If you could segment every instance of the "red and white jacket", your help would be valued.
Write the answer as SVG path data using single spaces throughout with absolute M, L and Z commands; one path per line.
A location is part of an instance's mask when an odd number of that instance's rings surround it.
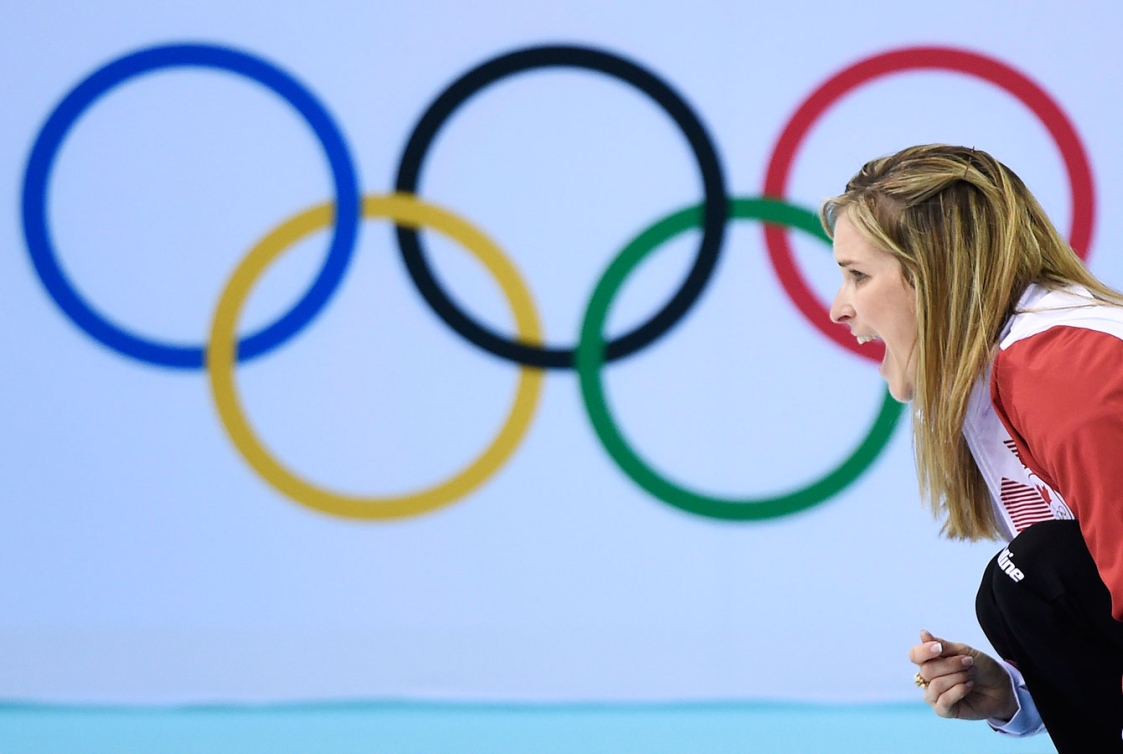
M 1076 519 L 1101 576 L 1111 593 L 1113 617 L 1123 621 L 1123 307 L 1100 304 L 1084 289 L 1076 286 L 1054 291 L 1031 284 L 1001 333 L 999 350 L 988 374 L 977 384 L 968 405 L 963 433 L 992 495 L 998 517 L 1008 539 L 1037 521 L 1059 518 Z
M 970 398 L 963 433 L 990 491 L 998 520 L 1008 540 L 1033 523 L 1053 519 L 1076 519 L 1100 575 L 1111 593 L 1113 618 L 1123 621 L 1123 307 L 1101 304 L 1079 285 L 1055 291 L 1031 284 L 1000 334 L 999 350 L 987 374 L 977 382 Z M 1021 737 L 1045 730 L 1019 671 L 1006 662 L 1020 710 L 1008 724 L 988 720 L 995 729 Z

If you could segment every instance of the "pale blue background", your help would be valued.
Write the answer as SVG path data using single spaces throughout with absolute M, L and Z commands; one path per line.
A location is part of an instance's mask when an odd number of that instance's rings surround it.
M 791 113 L 821 82 L 859 59 L 906 45 L 949 45 L 977 51 L 1016 67 L 1049 91 L 1079 129 L 1095 175 L 1098 211 L 1090 266 L 1112 285 L 1123 286 L 1123 237 L 1113 209 L 1123 204 L 1119 4 L 943 2 L 938 10 L 905 4 L 568 2 L 262 3 L 43 2 L 5 7 L 0 44 L 5 107 L 0 134 L 0 344 L 6 356 L 0 403 L 0 699 L 16 703 L 153 705 L 356 701 L 358 709 L 193 713 L 4 708 L 0 734 L 39 750 L 68 750 L 71 729 L 90 741 L 159 740 L 264 740 L 291 729 L 293 751 L 335 729 L 417 742 L 429 735 L 504 737 L 519 720 L 518 750 L 563 746 L 573 713 L 589 739 L 675 741 L 675 731 L 719 730 L 710 750 L 736 750 L 749 725 L 796 734 L 877 720 L 923 744 L 971 734 L 977 751 L 1046 751 L 1005 742 L 981 726 L 943 723 L 921 709 L 847 706 L 844 712 L 797 711 L 804 723 L 722 703 L 915 704 L 907 649 L 921 628 L 985 647 L 971 609 L 976 580 L 995 545 L 947 543 L 917 499 L 908 432 L 902 425 L 872 468 L 834 499 L 801 515 L 763 523 L 726 524 L 683 514 L 646 495 L 615 467 L 592 434 L 572 373 L 550 373 L 530 433 L 509 463 L 477 493 L 437 513 L 390 524 L 346 521 L 316 514 L 274 492 L 244 462 L 223 432 L 201 373 L 175 373 L 129 361 L 93 342 L 62 315 L 33 274 L 19 223 L 19 193 L 29 148 L 48 113 L 76 82 L 111 59 L 150 45 L 189 40 L 228 45 L 266 58 L 299 78 L 328 108 L 345 134 L 365 193 L 389 190 L 407 134 L 438 92 L 471 67 L 513 48 L 556 42 L 598 46 L 646 65 L 687 98 L 715 140 L 731 196 L 757 195 L 774 142 Z M 272 95 L 237 78 L 194 70 L 146 76 L 104 97 L 73 129 L 52 176 L 50 220 L 65 270 L 106 315 L 152 337 L 201 342 L 227 275 L 260 235 L 331 193 L 323 158 L 303 124 Z M 667 337 L 605 373 L 614 412 L 641 454 L 682 483 L 718 494 L 765 495 L 804 483 L 839 461 L 859 439 L 884 389 L 873 366 L 830 343 L 795 311 L 767 262 L 759 226 L 730 224 L 721 262 L 701 300 Z M 602 77 L 555 71 L 514 78 L 474 98 L 446 127 L 427 160 L 421 192 L 489 232 L 525 275 L 551 343 L 572 342 L 593 284 L 622 244 L 653 221 L 700 198 L 696 171 L 679 134 L 644 98 Z M 237 376 L 253 423 L 279 457 L 324 485 L 388 494 L 428 484 L 468 461 L 497 427 L 514 384 L 514 370 L 463 342 L 430 313 L 401 268 L 387 225 L 366 222 L 349 276 L 313 327 Z M 848 95 L 812 129 L 791 173 L 789 201 L 813 209 L 869 158 L 915 142 L 950 141 L 990 150 L 1021 173 L 1063 230 L 1072 214 L 1062 162 L 1046 131 L 1017 101 L 989 84 L 929 71 L 883 78 Z M 638 323 L 678 284 L 696 239 L 681 238 L 631 279 L 609 321 L 614 333 Z M 511 322 L 491 280 L 453 246 L 430 239 L 437 273 L 464 307 L 501 330 Z M 322 239 L 310 239 L 265 280 L 246 317 L 251 326 L 284 309 L 318 266 Z M 467 707 L 406 713 L 362 708 L 384 700 L 548 705 L 528 712 Z M 825 300 L 838 276 L 824 246 L 800 242 L 799 263 Z M 696 704 L 672 715 L 631 708 L 592 713 L 549 704 Z

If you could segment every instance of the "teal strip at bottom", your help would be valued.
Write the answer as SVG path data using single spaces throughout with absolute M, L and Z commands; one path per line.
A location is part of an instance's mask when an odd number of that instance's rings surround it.
M 630 754 L 714 754 L 750 752 L 773 754 L 879 754 L 965 752 L 976 754 L 1056 754 L 1047 736 L 1016 740 L 992 732 L 985 723 L 941 720 L 923 705 L 811 705 L 754 703 L 597 705 L 392 703 L 158 708 L 122 707 L 77 707 L 13 704 L 0 706 L 0 750 L 6 754 L 306 754 Z

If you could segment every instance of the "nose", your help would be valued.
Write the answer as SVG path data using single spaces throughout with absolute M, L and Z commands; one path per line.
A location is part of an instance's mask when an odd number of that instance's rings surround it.
M 844 284 L 838 291 L 832 302 L 829 312 L 832 322 L 839 324 L 847 324 L 854 315 L 854 311 L 852 306 L 846 293 L 846 288 Z

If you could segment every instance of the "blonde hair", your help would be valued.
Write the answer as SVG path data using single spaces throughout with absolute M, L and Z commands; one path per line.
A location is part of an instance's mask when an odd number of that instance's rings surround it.
M 918 331 L 915 360 L 913 411 L 914 449 L 921 493 L 938 517 L 944 517 L 943 532 L 954 539 L 998 538 L 999 532 L 988 489 L 961 433 L 970 392 L 994 357 L 1001 329 L 1030 282 L 1053 288 L 1075 283 L 1087 288 L 1100 299 L 1123 304 L 1123 298 L 1093 277 L 1057 231 L 1023 182 L 1008 168 L 981 150 L 942 145 L 910 147 L 894 155 L 870 161 L 849 181 L 843 194 L 824 202 L 821 219 L 829 235 L 841 213 L 868 242 L 896 257 L 915 292 Z

